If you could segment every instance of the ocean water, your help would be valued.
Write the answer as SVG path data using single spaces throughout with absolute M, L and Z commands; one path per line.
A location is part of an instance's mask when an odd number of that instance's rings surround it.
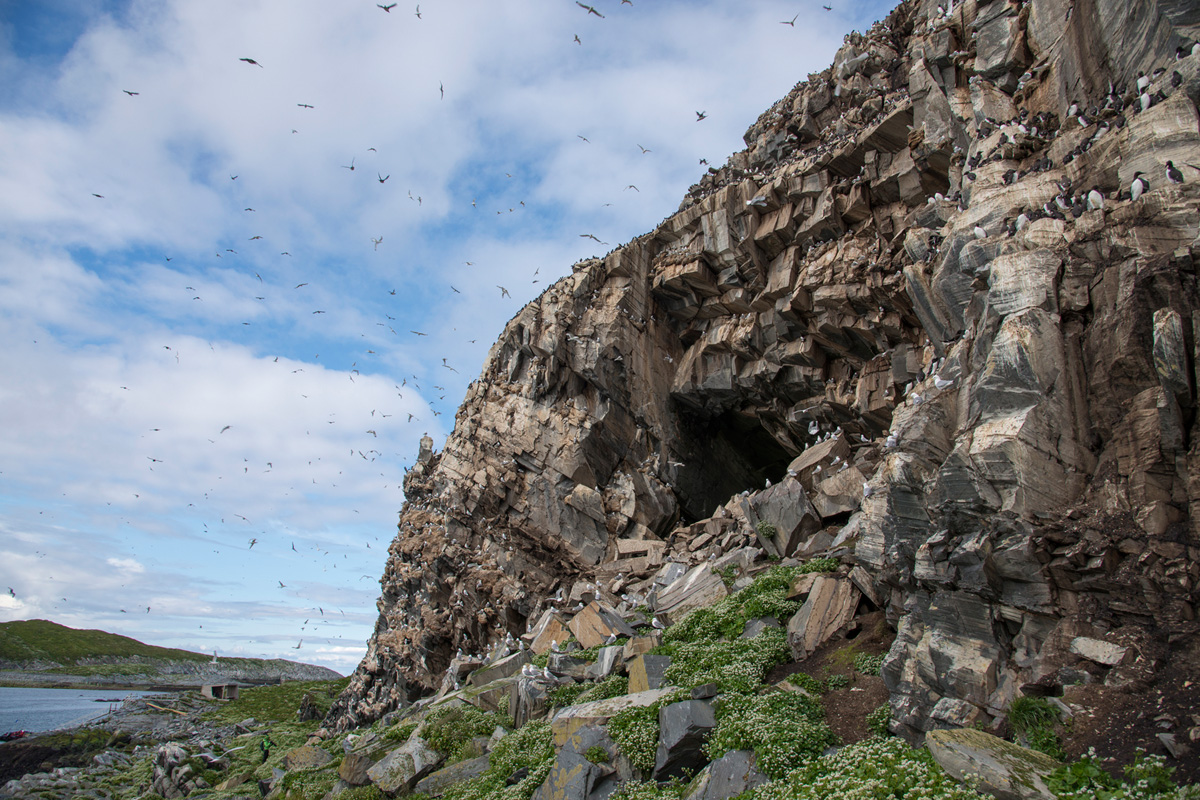
M 39 732 L 65 727 L 75 727 L 108 714 L 111 705 L 114 709 L 127 696 L 150 696 L 162 693 L 119 689 L 100 690 L 0 687 L 0 734 L 11 731 L 20 730 Z

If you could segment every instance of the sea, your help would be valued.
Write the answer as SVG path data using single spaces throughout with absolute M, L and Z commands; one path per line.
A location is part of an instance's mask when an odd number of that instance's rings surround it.
M 25 730 L 33 733 L 80 726 L 106 715 L 110 709 L 118 707 L 123 699 L 132 696 L 152 696 L 161 692 L 136 691 L 123 689 L 108 689 L 98 690 L 43 688 L 20 688 L 0 687 L 0 734 L 18 730 Z

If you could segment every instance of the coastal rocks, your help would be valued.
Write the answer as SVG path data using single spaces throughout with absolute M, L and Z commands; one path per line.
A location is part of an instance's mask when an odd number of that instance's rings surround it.
M 176 744 L 166 744 L 159 746 L 155 754 L 150 789 L 168 800 L 185 797 L 198 788 L 207 788 L 208 784 L 201 778 L 195 774 L 193 768 L 186 762 L 190 756 L 184 748 Z

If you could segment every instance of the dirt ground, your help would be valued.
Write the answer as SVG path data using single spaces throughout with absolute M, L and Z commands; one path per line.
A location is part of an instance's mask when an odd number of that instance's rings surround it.
M 1082 757 L 1091 747 L 1113 775 L 1120 775 L 1123 767 L 1132 761 L 1139 748 L 1153 754 L 1168 755 L 1167 764 L 1176 768 L 1175 778 L 1178 783 L 1200 783 L 1200 643 L 1193 636 L 1172 645 L 1170 654 L 1149 681 L 1114 687 L 1099 683 L 1065 687 L 1063 699 L 1070 706 L 1081 709 L 1081 713 L 1059 729 L 1065 749 L 1071 759 Z M 1171 758 L 1158 737 L 1160 733 L 1173 734 L 1177 742 L 1188 749 L 1177 759 Z
M 874 612 L 858 618 L 859 627 L 852 633 L 853 639 L 837 637 L 825 643 L 806 660 L 780 665 L 767 675 L 767 683 L 774 683 L 796 673 L 802 673 L 822 681 L 833 675 L 845 675 L 851 680 L 848 686 L 825 693 L 823 699 L 827 722 L 842 744 L 851 744 L 872 735 L 865 720 L 870 713 L 888 701 L 888 693 L 880 677 L 860 674 L 852 668 L 855 654 L 879 655 L 888 652 L 895 634 L 887 627 L 882 612 Z

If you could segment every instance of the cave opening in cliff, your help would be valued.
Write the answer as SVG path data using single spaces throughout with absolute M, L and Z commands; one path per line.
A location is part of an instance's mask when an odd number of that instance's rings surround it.
M 735 495 L 747 490 L 754 491 L 762 489 L 768 480 L 773 484 L 783 479 L 789 464 L 794 457 L 778 443 L 754 416 L 737 411 L 728 411 L 714 417 L 693 420 L 694 441 L 702 457 L 698 461 L 699 469 L 693 470 L 686 491 L 685 510 L 697 519 L 705 518 Z

